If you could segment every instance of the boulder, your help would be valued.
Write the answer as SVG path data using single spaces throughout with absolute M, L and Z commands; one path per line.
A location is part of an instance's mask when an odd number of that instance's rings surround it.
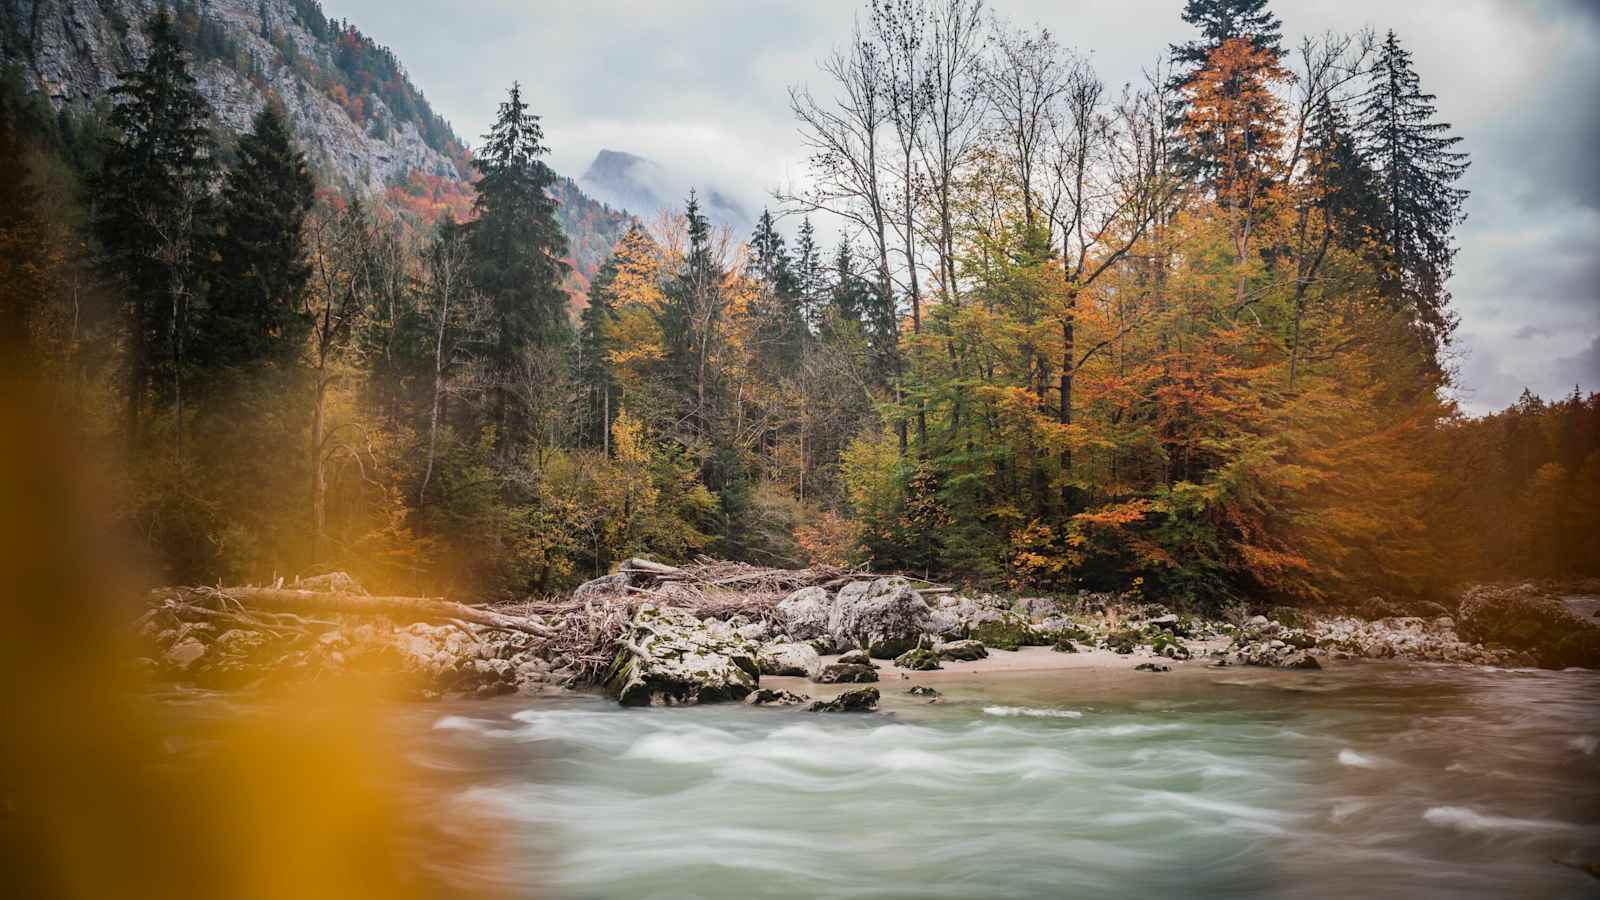
M 616 573 L 587 581 L 574 590 L 572 597 L 574 601 L 585 602 L 625 596 L 631 583 L 631 576 L 627 573 Z
M 1456 618 L 1458 632 L 1467 640 L 1501 645 L 1533 654 L 1541 667 L 1552 668 L 1580 667 L 1600 669 L 1600 626 L 1576 615 L 1560 598 L 1542 590 L 1533 583 L 1515 585 L 1476 585 L 1462 595 Z
M 789 691 L 759 688 L 746 696 L 744 702 L 750 705 L 759 706 L 796 706 L 811 702 L 809 697 Z
M 1314 656 L 1308 652 L 1302 650 L 1291 655 L 1279 663 L 1279 667 L 1287 669 L 1319 670 L 1323 667 Z
M 812 646 L 802 643 L 771 643 L 762 646 L 758 654 L 758 662 L 761 675 L 811 677 L 821 670 L 821 658 Z
M 816 683 L 869 683 L 878 681 L 878 673 L 874 667 L 867 665 L 855 665 L 835 663 L 824 667 L 813 679 Z
M 828 637 L 829 632 L 829 618 L 832 602 L 826 590 L 820 587 L 807 587 L 794 592 L 778 603 L 777 609 L 785 624 L 785 630 L 793 640 L 807 641 Z
M 814 701 L 808 709 L 814 712 L 865 712 L 874 710 L 880 698 L 879 692 L 875 687 L 848 689 L 830 701 Z
M 860 665 L 870 667 L 874 667 L 870 657 L 864 651 L 858 650 L 850 650 L 840 655 L 835 662 L 842 665 Z
M 1152 663 L 1141 663 L 1134 667 L 1134 671 L 1157 672 L 1170 672 L 1170 667 L 1165 665 Z
M 914 671 L 927 671 L 940 669 L 940 655 L 932 650 L 918 647 L 909 650 L 895 658 L 894 663 L 896 667 Z
M 987 649 L 981 641 L 967 639 L 948 642 L 939 645 L 936 649 L 939 657 L 946 660 L 965 661 L 971 661 L 986 658 L 988 654 Z
M 936 698 L 942 695 L 934 688 L 918 685 L 907 690 L 907 694 L 914 696 L 923 696 Z
M 621 645 L 606 685 L 623 706 L 678 705 L 741 700 L 758 686 L 759 672 L 756 646 L 741 638 L 724 623 L 713 620 L 699 620 L 686 610 L 647 604 L 639 608 Z
M 1027 619 L 1016 613 L 1007 612 L 986 616 L 979 616 L 983 620 L 967 629 L 970 638 L 981 642 L 989 648 L 1012 651 L 1024 646 L 1041 643 Z
M 901 579 L 884 578 L 870 583 L 854 582 L 841 589 L 835 599 L 829 617 L 829 633 L 836 645 L 862 648 L 875 659 L 891 659 L 919 645 L 929 626 L 930 611 L 925 601 Z

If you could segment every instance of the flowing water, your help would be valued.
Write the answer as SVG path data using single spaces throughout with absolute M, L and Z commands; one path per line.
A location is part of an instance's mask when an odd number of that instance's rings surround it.
M 468 892 L 560 897 L 1597 897 L 1600 880 L 1559 862 L 1600 864 L 1600 674 L 1365 664 L 1312 674 L 1187 667 L 1165 674 L 1093 671 L 995 675 L 938 684 L 945 697 L 934 705 L 903 693 L 910 683 L 885 668 L 883 715 L 818 714 L 737 706 L 625 711 L 598 697 L 439 705 L 405 712 L 408 754 L 423 768 L 449 776 L 418 795 L 419 810 L 448 811 L 454 838 L 493 833 L 503 842 L 496 866 L 436 870 L 440 879 Z

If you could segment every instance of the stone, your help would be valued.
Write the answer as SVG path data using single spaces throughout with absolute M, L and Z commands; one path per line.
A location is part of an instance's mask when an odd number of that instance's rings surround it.
M 837 664 L 846 665 L 861 665 L 874 667 L 870 657 L 863 650 L 850 650 L 840 655 L 836 661 Z
M 163 662 L 168 668 L 181 672 L 186 671 L 206 654 L 206 646 L 196 637 L 185 637 L 171 645 L 163 656 Z
M 758 662 L 761 675 L 811 677 L 821 670 L 821 657 L 810 645 L 802 643 L 770 643 L 762 646 L 758 654 Z
M 1247 628 L 1263 628 L 1270 624 L 1270 620 L 1265 615 L 1256 615 L 1250 619 L 1245 623 Z
M 875 659 L 891 659 L 919 645 L 924 639 L 930 620 L 930 609 L 919 594 L 905 585 L 903 579 L 882 578 L 870 583 L 854 582 L 841 589 L 835 598 L 829 617 L 828 630 L 836 645 L 860 647 Z
M 914 696 L 937 697 L 941 696 L 940 692 L 933 688 L 925 686 L 917 685 L 908 689 L 907 694 Z
M 746 696 L 744 702 L 754 706 L 795 706 L 812 702 L 808 696 L 784 690 L 758 688 Z
M 1311 653 L 1301 651 L 1290 656 L 1278 665 L 1279 667 L 1287 669 L 1319 670 L 1323 667 Z
M 907 651 L 894 659 L 894 665 L 900 668 L 915 671 L 927 671 L 941 669 L 939 654 L 931 650 L 919 647 Z
M 1179 617 L 1175 614 L 1167 614 L 1147 620 L 1145 624 L 1148 627 L 1154 627 L 1166 631 L 1175 633 L 1179 627 Z
M 777 611 L 784 621 L 786 633 L 793 639 L 803 641 L 829 637 L 829 619 L 832 602 L 827 591 L 820 587 L 807 587 L 794 592 L 777 604 Z
M 869 683 L 878 681 L 879 677 L 875 668 L 867 665 L 853 665 L 836 663 L 825 666 L 813 679 L 816 683 Z
M 1475 585 L 1462 594 L 1456 617 L 1460 634 L 1466 640 L 1500 645 L 1533 654 L 1540 666 L 1548 668 L 1600 668 L 1600 626 L 1577 615 L 1558 597 L 1542 590 L 1534 583 L 1513 585 Z
M 1025 646 L 1043 643 L 1025 618 L 1013 612 L 1004 612 L 986 618 L 968 630 L 969 637 L 982 643 L 989 648 L 1010 651 L 1015 651 Z
M 967 639 L 948 642 L 938 645 L 936 649 L 940 658 L 955 661 L 972 661 L 982 659 L 988 656 L 987 648 L 981 641 Z
M 699 620 L 686 610 L 645 604 L 636 613 L 607 680 L 607 686 L 623 706 L 682 705 L 739 700 L 758 687 L 759 671 L 756 647 L 716 620 Z
M 1141 663 L 1134 667 L 1134 671 L 1157 672 L 1170 672 L 1170 666 L 1152 663 Z
M 763 622 L 756 622 L 738 626 L 735 630 L 740 637 L 753 642 L 760 642 L 767 639 L 769 632 L 769 626 Z
M 830 701 L 814 701 L 808 708 L 810 712 L 867 712 L 875 709 L 880 699 L 879 692 L 875 687 L 848 689 Z

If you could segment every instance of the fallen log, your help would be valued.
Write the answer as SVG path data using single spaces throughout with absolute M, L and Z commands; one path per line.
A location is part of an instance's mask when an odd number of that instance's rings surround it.
M 522 632 L 540 637 L 551 637 L 553 630 L 533 621 L 449 601 L 417 597 L 387 596 L 263 587 L 233 587 L 221 588 L 200 587 L 160 589 L 152 593 L 155 598 L 211 608 L 238 608 L 271 611 L 356 615 L 380 615 L 409 622 L 425 621 L 450 623 L 457 620 L 502 630 Z

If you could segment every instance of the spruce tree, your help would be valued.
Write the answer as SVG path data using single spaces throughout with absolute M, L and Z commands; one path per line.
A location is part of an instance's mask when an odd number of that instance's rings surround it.
M 710 357 L 721 323 L 724 300 L 722 288 L 723 273 L 711 250 L 709 222 L 701 213 L 697 198 L 691 190 L 686 207 L 688 248 L 680 268 L 664 287 L 665 302 L 659 319 L 667 365 L 667 380 L 683 395 L 686 411 L 683 420 L 690 424 L 693 438 L 707 447 L 711 428 L 712 380 L 715 376 Z
M 1376 173 L 1381 212 L 1379 240 L 1385 258 L 1384 295 L 1409 315 L 1425 349 L 1433 355 L 1448 342 L 1456 325 L 1445 284 L 1451 273 L 1455 252 L 1452 229 L 1464 220 L 1463 205 L 1469 193 L 1455 186 L 1469 165 L 1467 154 L 1452 149 L 1461 139 L 1449 134 L 1450 124 L 1435 121 L 1434 95 L 1423 92 L 1410 56 L 1391 29 L 1386 36 L 1372 72 L 1373 83 L 1361 115 L 1360 128 L 1366 155 Z
M 618 318 L 613 287 L 619 270 L 617 260 L 614 254 L 604 263 L 591 284 L 586 308 L 581 312 L 578 335 L 577 380 L 586 393 L 587 412 L 583 430 L 585 439 L 593 445 L 604 446 L 609 456 L 609 434 L 612 420 L 617 410 L 616 384 L 609 355 L 616 348 L 617 342 L 612 329 Z
M 797 236 L 793 268 L 797 293 L 804 321 L 811 332 L 820 332 L 826 299 L 824 293 L 822 263 L 820 252 L 815 240 L 815 233 L 810 218 L 806 217 L 802 221 Z
M 1200 29 L 1201 37 L 1183 44 L 1171 45 L 1171 59 L 1181 71 L 1176 75 L 1182 84 L 1193 71 L 1205 65 L 1211 54 L 1228 39 L 1248 38 L 1256 48 L 1269 50 L 1279 59 L 1285 54 L 1281 46 L 1281 23 L 1275 14 L 1266 9 L 1267 0 L 1188 0 L 1182 15 L 1183 21 Z
M 229 168 L 222 193 L 221 229 L 217 239 L 218 269 L 205 326 L 208 357 L 219 364 L 236 365 L 292 354 L 301 346 L 309 326 L 301 300 L 310 271 L 303 240 L 305 218 L 313 206 L 315 185 L 303 153 L 294 146 L 281 110 L 271 102 L 255 118 L 252 131 L 240 139 L 237 161 Z
M 783 236 L 776 230 L 770 211 L 764 210 L 750 241 L 755 274 L 762 287 L 761 297 L 753 312 L 757 317 L 757 337 L 762 350 L 762 360 L 770 371 L 776 373 L 789 373 L 798 365 L 804 338 L 807 332 L 798 291 L 798 282 Z
M 474 282 L 489 304 L 496 340 L 486 353 L 488 369 L 496 382 L 494 408 L 503 447 L 515 423 L 510 421 L 511 378 L 523 353 L 530 348 L 563 344 L 572 333 L 562 283 L 567 273 L 567 241 L 556 218 L 557 205 L 551 194 L 557 176 L 541 158 L 547 153 L 538 116 L 531 114 L 515 82 L 473 164 L 479 173 L 474 208 L 477 215 L 468 233 L 473 254 Z
M 103 248 L 107 270 L 122 281 L 128 298 L 128 341 L 126 351 L 127 418 L 130 438 L 139 434 L 143 402 L 155 378 L 173 395 L 179 416 L 178 439 L 182 438 L 182 389 L 191 324 L 189 313 L 196 287 L 197 247 L 209 215 L 213 149 L 208 124 L 210 111 L 190 72 L 180 36 L 169 13 L 161 6 L 147 23 L 149 53 L 143 67 L 122 73 L 112 91 L 115 105 L 109 119 L 114 137 L 105 149 L 103 165 L 96 178 L 95 230 Z

